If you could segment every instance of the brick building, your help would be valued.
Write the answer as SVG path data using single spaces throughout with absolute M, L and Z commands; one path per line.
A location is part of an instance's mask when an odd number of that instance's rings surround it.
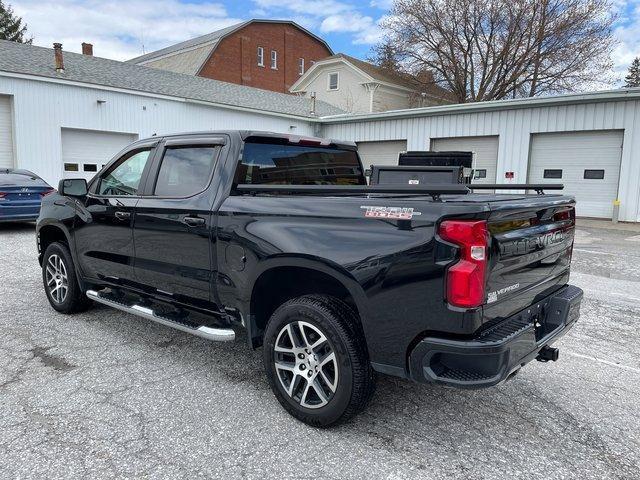
M 280 92 L 289 93 L 289 89 L 313 63 L 334 54 L 325 41 L 292 21 L 262 20 L 255 19 L 238 24 L 129 60 L 128 62 L 140 65 Z

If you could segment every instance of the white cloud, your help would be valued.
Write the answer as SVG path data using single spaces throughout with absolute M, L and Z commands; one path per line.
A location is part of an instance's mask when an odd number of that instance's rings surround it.
M 301 24 L 308 28 L 318 28 L 323 33 L 346 33 L 352 35 L 352 43 L 357 44 L 375 44 L 381 37 L 381 30 L 379 26 L 379 21 L 360 12 L 357 6 L 351 3 L 335 0 L 291 0 L 284 3 L 280 0 L 253 0 L 258 7 L 271 12 L 272 16 L 282 13 L 288 18 L 291 14 L 304 16 L 306 23 Z M 379 0 L 385 2 L 392 0 Z M 379 8 L 383 8 L 381 2 Z
M 631 0 L 627 2 L 619 2 L 619 7 L 620 16 L 619 25 L 615 31 L 615 36 L 620 42 L 614 50 L 613 55 L 614 68 L 616 76 L 621 80 L 625 75 L 630 64 L 634 58 L 640 56 L 640 2 L 637 0 Z
M 190 3 L 181 3 L 177 0 L 159 0 L 152 2 L 140 0 L 117 0 L 106 2 L 97 1 L 61 0 L 50 2 L 39 0 L 24 0 L 13 5 L 15 12 L 22 17 L 28 25 L 29 34 L 35 37 L 34 44 L 51 47 L 53 42 L 62 42 L 65 50 L 80 52 L 82 42 L 94 43 L 94 55 L 121 60 L 128 59 L 141 54 L 143 42 L 146 52 L 151 51 L 237 23 L 243 20 L 229 17 L 224 6 L 219 3 L 198 4 Z

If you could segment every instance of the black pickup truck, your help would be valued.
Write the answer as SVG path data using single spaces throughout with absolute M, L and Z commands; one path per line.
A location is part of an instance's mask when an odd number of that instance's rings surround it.
M 530 360 L 556 360 L 558 351 L 550 345 L 567 332 L 578 318 L 583 291 L 568 284 L 575 224 L 574 199 L 564 195 L 471 193 L 465 185 L 367 186 L 355 143 L 259 132 L 223 131 L 162 136 L 138 141 L 123 150 L 90 181 L 71 179 L 61 181 L 57 193 L 45 196 L 37 226 L 37 242 L 45 292 L 55 311 L 77 313 L 98 302 L 213 341 L 231 340 L 244 329 L 250 347 L 263 346 L 265 371 L 276 398 L 295 417 L 314 426 L 331 426 L 364 409 L 374 390 L 376 373 L 464 388 L 491 387 L 509 378 Z

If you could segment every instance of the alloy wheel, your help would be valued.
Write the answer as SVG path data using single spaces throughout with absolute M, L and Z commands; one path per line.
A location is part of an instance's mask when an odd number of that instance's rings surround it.
M 329 341 L 319 328 L 305 321 L 294 321 L 284 326 L 278 334 L 274 348 L 274 364 L 278 378 L 285 392 L 293 399 L 303 407 L 314 409 L 327 405 L 334 395 L 337 387 L 339 370 L 336 355 Z
M 47 287 L 51 297 L 56 303 L 60 304 L 64 302 L 67 296 L 69 286 L 68 279 L 67 270 L 63 260 L 59 255 L 55 254 L 49 256 L 47 261 L 45 278 Z

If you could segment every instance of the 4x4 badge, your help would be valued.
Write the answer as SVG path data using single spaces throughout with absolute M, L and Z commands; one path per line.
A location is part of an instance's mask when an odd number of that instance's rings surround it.
M 410 220 L 414 216 L 421 215 L 421 212 L 416 212 L 413 208 L 407 207 L 396 207 L 374 206 L 361 206 L 360 208 L 365 210 L 365 217 L 370 218 L 378 218 L 395 219 Z

